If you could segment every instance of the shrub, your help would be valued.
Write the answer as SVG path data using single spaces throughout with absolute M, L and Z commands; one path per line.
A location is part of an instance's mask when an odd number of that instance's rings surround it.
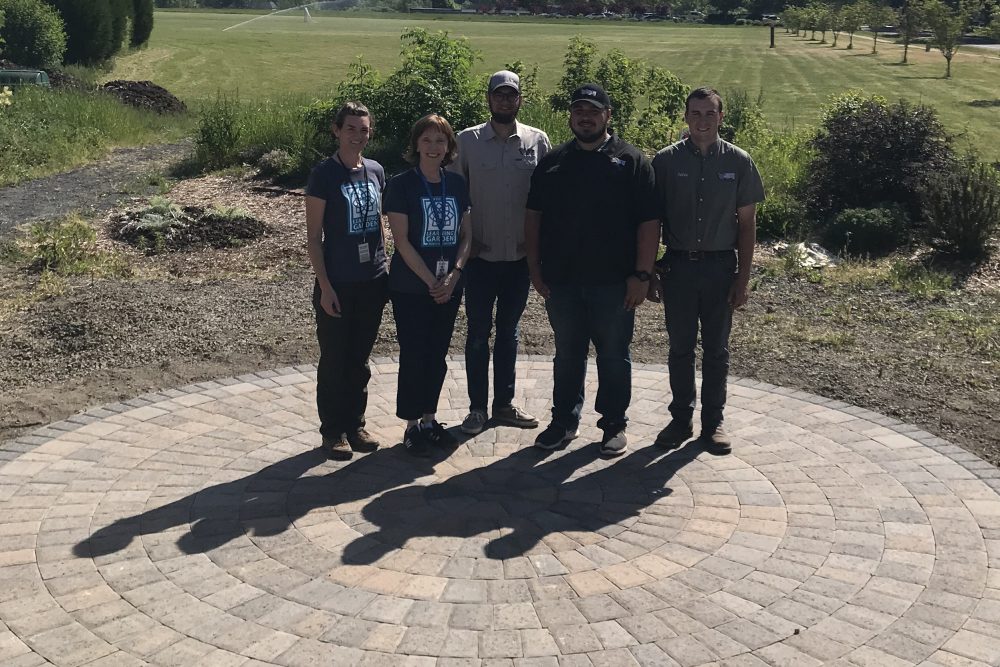
M 758 168 L 765 186 L 767 198 L 757 208 L 757 232 L 763 237 L 799 240 L 808 237 L 812 226 L 807 206 L 802 194 L 806 168 L 814 153 L 809 144 L 810 136 L 804 133 L 783 133 L 775 132 L 755 122 L 743 123 L 735 138 L 735 143 L 749 152 Z
M 104 61 L 115 53 L 116 48 L 112 41 L 112 12 L 109 0 L 46 0 L 55 7 L 62 17 L 67 35 L 67 46 L 64 61 L 70 64 L 95 64 Z
M 5 57 L 24 66 L 39 68 L 49 67 L 61 63 L 66 49 L 66 36 L 60 15 L 51 7 L 38 0 L 0 0 L 0 11 L 5 17 L 4 25 L 0 25 L 0 35 L 4 44 Z
M 126 43 L 130 27 L 132 22 L 133 8 L 132 0 L 109 0 L 109 7 L 111 11 L 111 53 L 116 53 L 122 49 Z
M 78 217 L 72 216 L 62 219 L 50 220 L 33 224 L 29 229 L 29 256 L 34 270 L 49 270 L 64 274 L 86 273 L 96 255 L 96 234 L 93 228 L 85 221 Z
M 765 126 L 762 108 L 764 100 L 763 91 L 759 91 L 756 99 L 751 98 L 747 91 L 743 89 L 735 89 L 726 93 L 724 97 L 724 107 L 723 122 L 720 128 L 720 136 L 727 141 L 733 142 L 738 134 L 753 136 Z
M 147 43 L 152 32 L 154 19 L 153 13 L 154 7 L 153 0 L 133 0 L 132 30 L 130 44 L 133 47 L 141 46 Z
M 825 232 L 825 242 L 828 248 L 843 254 L 868 256 L 883 254 L 897 248 L 906 241 L 908 223 L 904 212 L 883 207 L 871 209 L 847 209 L 839 213 L 831 220 Z
M 241 143 L 244 127 L 243 115 L 237 101 L 221 96 L 210 103 L 206 104 L 201 113 L 195 139 L 195 159 L 202 168 L 211 170 L 230 166 L 236 163 L 241 150 Z
M 931 108 L 902 101 L 892 105 L 878 96 L 864 96 L 856 90 L 837 97 L 824 110 L 820 126 L 812 143 L 816 153 L 807 170 L 806 198 L 814 216 L 820 219 L 829 218 L 846 209 L 855 208 L 872 208 L 888 203 L 900 205 L 911 219 L 919 219 L 927 185 L 934 174 L 947 171 L 954 160 L 951 138 Z
M 934 247 L 964 259 L 981 259 L 989 254 L 991 238 L 1000 226 L 1000 177 L 995 167 L 980 162 L 971 156 L 966 156 L 951 172 L 942 174 L 932 182 L 926 201 L 926 233 L 928 242 Z
M 769 194 L 766 200 L 758 205 L 756 221 L 758 237 L 772 239 L 800 239 L 806 237 L 808 228 L 806 207 L 800 199 L 783 194 Z

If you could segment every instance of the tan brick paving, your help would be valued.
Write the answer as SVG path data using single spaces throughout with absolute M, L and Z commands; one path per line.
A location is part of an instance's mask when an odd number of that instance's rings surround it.
M 89 411 L 1 445 L 0 477 L 0 663 L 74 665 L 538 665 L 1000 665 L 1000 471 L 938 437 L 861 408 L 754 381 L 733 380 L 727 423 L 736 443 L 731 457 L 713 458 L 692 443 L 669 454 L 650 444 L 666 420 L 667 380 L 663 366 L 635 365 L 629 454 L 609 461 L 598 456 L 593 398 L 596 370 L 590 368 L 582 436 L 563 450 L 547 454 L 529 446 L 537 432 L 495 426 L 428 461 L 412 460 L 396 444 L 345 463 L 328 462 L 316 449 L 312 366 L 301 366 L 172 389 Z M 368 427 L 388 445 L 398 443 L 403 429 L 392 413 L 398 364 L 383 358 L 374 362 Z M 521 359 L 517 401 L 544 418 L 550 405 L 551 363 L 544 358 Z M 462 362 L 452 358 L 438 419 L 456 425 L 466 412 Z

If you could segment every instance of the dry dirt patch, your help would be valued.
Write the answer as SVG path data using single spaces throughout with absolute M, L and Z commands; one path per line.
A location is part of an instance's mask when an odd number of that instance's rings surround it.
M 38 300 L 38 279 L 17 266 L 1 266 L 0 282 L 14 286 L 6 300 L 17 307 L 0 311 L 0 441 L 90 406 L 129 398 L 149 390 L 292 364 L 314 362 L 317 356 L 310 299 L 312 278 L 305 250 L 303 192 L 278 189 L 235 177 L 210 176 L 181 182 L 167 196 L 181 206 L 244 208 L 269 227 L 263 238 L 242 247 L 149 255 L 111 239 L 108 215 L 98 220 L 101 247 L 124 256 L 133 276 L 113 279 L 74 278 L 66 281 L 62 293 Z M 1000 351 L 1000 301 L 994 265 L 969 277 L 971 288 L 940 299 L 917 298 L 876 281 L 816 284 L 798 275 L 756 269 L 751 303 L 737 316 L 733 337 L 732 373 L 840 399 L 916 424 L 953 441 L 995 463 L 1000 462 L 1000 395 L 996 382 Z M 638 312 L 633 354 L 635 361 L 665 363 L 666 341 L 660 307 L 645 303 Z M 522 351 L 550 355 L 554 345 L 542 303 L 533 293 L 522 323 Z M 391 311 L 387 308 L 375 354 L 394 355 L 396 347 Z M 460 355 L 465 341 L 465 319 L 460 315 L 451 351 Z M 762 248 L 761 264 L 770 261 Z

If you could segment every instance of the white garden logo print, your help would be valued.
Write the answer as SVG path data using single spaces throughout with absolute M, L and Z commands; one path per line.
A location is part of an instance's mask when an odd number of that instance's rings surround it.
M 380 213 L 379 191 L 371 180 L 363 183 L 342 183 L 341 190 L 347 204 L 348 235 L 358 235 L 379 231 Z
M 457 244 L 457 234 L 459 223 L 458 209 L 456 199 L 450 196 L 445 199 L 443 207 L 441 197 L 435 197 L 433 201 L 427 197 L 421 197 L 421 204 L 423 212 L 424 226 L 421 242 L 423 247 L 440 246 L 453 246 Z M 443 209 L 444 215 L 444 220 L 439 232 L 438 212 Z

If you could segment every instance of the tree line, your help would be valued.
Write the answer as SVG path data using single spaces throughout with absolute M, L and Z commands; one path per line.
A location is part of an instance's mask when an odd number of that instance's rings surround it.
M 147 43 L 153 28 L 153 0 L 0 0 L 0 15 L 4 16 L 0 30 L 0 55 L 23 66 L 44 68 L 64 64 L 94 65 L 106 61 L 124 49 L 139 47 Z

